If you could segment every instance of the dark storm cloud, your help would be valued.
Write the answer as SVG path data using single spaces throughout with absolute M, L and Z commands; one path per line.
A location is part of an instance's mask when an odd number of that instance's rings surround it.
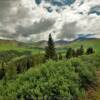
M 71 23 L 64 23 L 64 24 L 59 35 L 58 34 L 58 38 L 63 39 L 63 38 L 72 39 L 70 38 L 75 38 L 76 34 L 76 33 L 80 31 L 80 27 L 79 29 L 76 24 L 77 24 L 77 22 L 73 22 Z
M 26 37 L 33 34 L 37 34 L 50 30 L 53 26 L 55 22 L 55 20 L 51 19 L 42 19 L 38 22 L 36 22 L 30 26 L 25 27 L 18 25 L 20 26 L 17 26 L 16 30 L 16 34 L 20 34 Z
M 100 5 L 96 5 L 96 6 L 91 7 L 89 14 L 95 14 L 100 15 Z

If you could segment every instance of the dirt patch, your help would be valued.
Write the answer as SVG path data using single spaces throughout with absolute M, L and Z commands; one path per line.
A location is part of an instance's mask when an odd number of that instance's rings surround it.
M 89 87 L 86 93 L 86 95 L 85 100 L 100 100 L 100 68 L 96 73 L 98 81 L 97 82 L 97 86 L 93 87 Z

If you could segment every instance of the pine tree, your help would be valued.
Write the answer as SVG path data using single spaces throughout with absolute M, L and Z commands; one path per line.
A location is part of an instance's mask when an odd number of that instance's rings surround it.
M 90 48 L 87 49 L 86 54 L 90 54 L 94 53 L 94 49 L 90 47 Z
M 66 56 L 67 59 L 71 58 L 75 56 L 75 52 L 74 49 L 70 48 L 68 48 L 66 55 Z
M 82 44 L 80 48 L 76 50 L 76 55 L 77 57 L 83 55 L 84 53 L 84 48 Z
M 59 53 L 58 59 L 61 60 L 63 59 L 63 57 L 61 53 Z
M 83 45 L 81 45 L 80 50 L 80 55 L 83 55 L 84 53 L 84 49 Z
M 56 59 L 57 57 L 55 49 L 54 42 L 52 38 L 52 36 L 53 35 L 49 34 L 48 45 L 46 48 L 45 54 L 46 52 L 45 57 L 47 59 Z

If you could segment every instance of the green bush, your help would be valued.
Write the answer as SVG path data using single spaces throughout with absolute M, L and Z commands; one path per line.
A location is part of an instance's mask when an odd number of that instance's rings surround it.
M 38 98 L 42 97 L 46 98 L 49 96 L 50 99 L 53 100 L 64 100 L 64 97 L 68 99 L 66 100 L 78 100 L 79 96 L 83 98 L 85 93 L 85 89 L 89 86 L 95 85 L 96 80 L 96 76 L 95 72 L 98 65 L 99 64 L 100 66 L 99 58 L 100 56 L 98 55 L 92 55 L 88 56 L 83 56 L 78 58 L 74 58 L 67 61 L 65 60 L 56 62 L 54 61 L 48 61 L 47 63 L 40 65 L 37 66 L 39 67 L 31 68 L 27 71 L 27 72 L 20 75 L 14 80 L 6 80 L 7 81 L 6 84 L 4 84 L 5 80 L 3 80 L 0 83 L 0 96 L 3 100 L 5 97 L 17 99 L 19 100 L 24 99 L 29 100 L 35 97 L 39 97 Z M 86 59 L 89 58 L 88 60 Z

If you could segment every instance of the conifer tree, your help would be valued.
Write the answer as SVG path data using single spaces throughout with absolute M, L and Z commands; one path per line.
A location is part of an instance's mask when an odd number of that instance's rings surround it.
M 90 54 L 94 53 L 94 49 L 90 47 L 90 48 L 87 49 L 86 54 Z
M 53 39 L 51 34 L 49 34 L 48 45 L 46 48 L 45 54 L 46 52 L 45 57 L 47 59 L 56 59 L 57 57 L 56 53 Z
M 60 52 L 58 57 L 60 61 L 61 59 L 62 61 L 63 57 L 61 53 Z
M 68 59 L 74 57 L 75 53 L 73 49 L 72 48 L 68 48 L 66 55 L 67 60 Z
M 84 49 L 83 45 L 81 45 L 80 49 L 80 53 L 79 51 L 80 55 L 82 55 L 84 54 Z
M 80 56 L 84 54 L 84 48 L 82 44 L 81 47 L 76 50 L 76 57 Z

